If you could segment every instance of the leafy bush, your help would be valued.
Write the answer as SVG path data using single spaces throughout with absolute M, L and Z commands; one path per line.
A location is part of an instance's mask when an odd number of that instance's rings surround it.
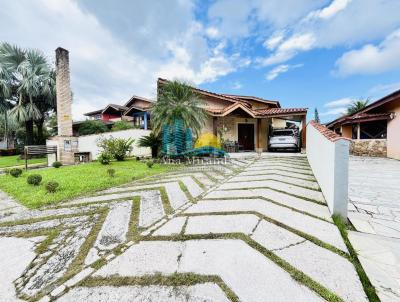
M 57 188 L 59 187 L 59 183 L 55 181 L 50 181 L 46 184 L 45 188 L 46 187 L 47 192 L 52 193 L 56 192 Z
M 107 132 L 108 130 L 107 126 L 101 121 L 97 120 L 86 120 L 88 121 L 84 121 L 79 127 L 79 134 L 81 135 L 85 135 L 101 133 Z
M 113 131 L 117 131 L 131 129 L 133 128 L 132 124 L 126 121 L 120 120 L 122 121 L 119 121 L 115 122 L 111 129 Z
M 9 168 L 5 168 L 4 171 L 5 174 L 8 175 L 10 174 L 10 169 Z
M 110 162 L 112 158 L 112 157 L 108 152 L 104 152 L 104 151 L 97 157 L 99 158 L 97 158 L 100 163 L 104 165 L 108 165 Z
M 152 156 L 153 158 L 157 157 L 158 151 L 161 144 L 161 138 L 153 133 L 152 131 L 148 136 L 144 136 L 139 139 L 138 142 L 138 146 L 141 147 L 150 147 L 151 149 Z
M 154 162 L 150 160 L 146 162 L 146 164 L 148 168 L 152 168 L 152 167 L 154 164 Z
M 52 166 L 55 168 L 58 168 L 62 166 L 62 163 L 58 161 L 54 161 L 56 162 L 53 162 Z
M 16 177 L 16 178 L 22 175 L 22 171 L 23 173 L 22 169 L 18 168 L 11 168 L 9 172 L 11 176 Z
M 111 137 L 109 138 L 105 138 L 101 139 L 98 143 L 98 145 L 102 150 L 102 152 L 105 152 L 109 154 L 115 159 L 118 161 L 122 161 L 125 159 L 126 155 L 132 151 L 132 145 L 134 141 L 134 139 L 129 139 L 115 138 Z
M 27 183 L 31 185 L 37 186 L 40 185 L 40 184 L 42 180 L 42 176 L 38 174 L 31 174 L 33 175 L 29 175 L 27 179 Z
M 107 172 L 110 177 L 114 177 L 115 175 L 115 171 L 116 173 L 115 169 L 108 169 Z

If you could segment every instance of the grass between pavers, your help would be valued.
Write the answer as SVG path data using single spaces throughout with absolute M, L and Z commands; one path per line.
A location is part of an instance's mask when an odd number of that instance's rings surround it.
M 25 165 L 25 161 L 24 159 L 20 159 L 20 155 L 14 155 L 10 156 L 0 156 L 0 169 L 4 168 L 8 168 L 18 166 L 23 166 Z M 47 163 L 47 159 L 48 158 L 45 157 L 41 158 L 36 158 L 28 159 L 28 165 L 35 164 Z
M 260 199 L 271 203 L 291 210 L 298 213 L 309 216 L 313 218 L 321 220 L 332 224 L 332 221 L 326 219 L 322 217 L 317 216 L 308 212 L 290 206 L 270 199 L 263 196 L 254 196 L 250 197 L 242 197 L 238 200 L 253 200 Z M 223 200 L 234 200 L 235 198 L 226 197 L 224 198 L 208 198 L 206 197 L 202 199 L 202 201 Z M 306 201 L 304 202 L 310 202 L 308 201 L 304 200 Z M 328 207 L 325 205 L 324 205 L 324 206 Z
M 349 227 L 343 220 L 340 216 L 334 215 L 332 217 L 339 230 L 348 250 L 350 254 L 349 260 L 351 261 L 355 268 L 357 272 L 365 292 L 370 302 L 381 302 L 376 292 L 375 288 L 370 281 L 359 260 L 357 256 L 357 252 L 354 249 L 348 237 L 348 233 L 347 231 Z
M 275 224 L 275 225 L 295 234 L 313 243 L 318 246 L 322 247 L 347 259 L 349 259 L 349 255 L 345 252 L 334 246 L 321 240 L 320 239 L 309 234 L 296 229 L 260 213 L 255 211 L 229 211 L 225 212 L 215 212 L 193 213 L 182 213 L 175 215 L 178 217 L 183 217 L 206 216 L 219 216 L 234 215 L 249 214 L 257 216 L 259 218 L 263 219 L 268 222 Z
M 327 204 L 318 200 L 312 199 L 313 198 L 308 198 L 304 196 L 302 196 L 278 189 L 266 186 L 261 186 L 263 187 L 251 188 L 243 188 L 235 189 L 237 188 L 231 189 L 218 189 L 215 191 L 228 191 L 247 190 L 252 190 L 267 189 L 271 190 L 288 195 L 311 202 L 324 206 L 328 205 Z M 215 199 L 225 199 L 223 198 L 212 198 Z M 241 199 L 242 197 L 238 198 Z
M 215 234 L 193 235 L 160 236 L 148 237 L 143 237 L 142 240 L 149 241 L 179 241 L 200 240 L 209 239 L 207 240 L 220 239 L 231 239 L 242 240 L 252 248 L 259 252 L 264 256 L 272 261 L 286 271 L 292 278 L 315 292 L 327 301 L 332 302 L 345 302 L 343 299 L 313 279 L 284 260 L 249 237 L 249 236 L 242 233 L 230 233 L 228 234 Z
M 98 162 L 94 162 L 73 166 L 64 166 L 58 169 L 53 168 L 24 172 L 22 176 L 18 178 L 7 175 L 2 177 L 0 183 L 0 189 L 9 194 L 22 204 L 30 208 L 36 208 L 43 205 L 55 203 L 75 197 L 130 182 L 133 178 L 138 179 L 150 176 L 155 174 L 164 173 L 173 169 L 179 169 L 176 166 L 155 164 L 151 169 L 143 162 L 130 159 L 122 162 L 113 162 L 109 165 L 102 165 Z M 32 174 L 40 174 L 43 178 L 41 186 L 32 186 L 26 183 L 27 177 Z M 57 181 L 60 185 L 56 193 L 46 193 L 45 184 L 49 181 Z M 114 178 L 108 175 L 107 170 L 112 168 L 116 171 Z
M 103 286 L 107 285 L 116 287 L 133 285 L 146 286 L 152 285 L 169 286 L 174 287 L 175 292 L 180 290 L 176 287 L 183 286 L 192 286 L 197 284 L 210 283 L 215 283 L 220 287 L 230 301 L 234 302 L 238 302 L 240 301 L 236 294 L 231 290 L 219 276 L 211 275 L 202 275 L 191 273 L 177 273 L 167 276 L 166 277 L 159 273 L 152 275 L 148 275 L 140 277 L 122 277 L 114 276 L 106 278 L 92 277 L 85 280 L 79 283 L 79 286 L 92 287 Z
M 271 178 L 267 178 L 258 180 L 253 180 L 247 181 L 252 183 L 255 182 L 261 182 L 268 181 L 277 182 L 289 185 L 295 186 L 301 188 L 310 190 L 318 192 L 321 192 L 321 190 L 319 187 L 318 189 L 316 188 L 289 182 L 284 180 L 279 180 Z M 246 187 L 243 189 L 253 189 L 262 188 L 262 186 L 260 187 Z M 229 183 L 243 183 L 243 181 L 229 181 Z M 229 190 L 228 188 L 227 190 Z

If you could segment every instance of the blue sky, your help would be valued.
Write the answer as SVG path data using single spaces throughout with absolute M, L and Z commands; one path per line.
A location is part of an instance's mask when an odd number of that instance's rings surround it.
M 318 108 L 322 121 L 329 121 L 342 114 L 348 104 L 357 98 L 377 98 L 400 88 L 400 0 L 217 0 L 213 1 L 187 0 L 150 1 L 72 0 L 0 0 L 0 40 L 26 47 L 38 48 L 44 51 L 50 60 L 54 60 L 54 51 L 59 45 L 70 50 L 72 86 L 74 97 L 73 113 L 76 119 L 82 118 L 82 114 L 110 103 L 122 104 L 133 94 L 154 98 L 157 77 L 185 80 L 201 88 L 217 92 L 250 95 L 279 100 L 283 107 L 310 107 L 309 119 L 313 117 L 314 107 Z

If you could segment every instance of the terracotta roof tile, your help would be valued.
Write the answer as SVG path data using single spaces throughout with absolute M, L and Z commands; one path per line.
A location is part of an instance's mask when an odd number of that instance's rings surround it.
M 307 113 L 308 108 L 268 108 L 266 109 L 258 109 L 253 111 L 255 111 L 257 115 L 266 115 L 271 116 L 285 114 L 290 114 Z
M 308 123 L 311 125 L 329 140 L 333 142 L 334 142 L 341 139 L 351 141 L 350 139 L 343 137 L 337 134 L 331 130 L 327 128 L 327 127 L 320 124 L 313 120 L 312 120 Z

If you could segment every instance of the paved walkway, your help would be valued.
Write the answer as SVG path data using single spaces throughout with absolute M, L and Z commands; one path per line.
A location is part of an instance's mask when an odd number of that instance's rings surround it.
M 400 301 L 400 161 L 384 158 L 351 157 L 350 162 L 349 185 L 349 218 L 358 232 L 350 232 L 350 239 L 359 254 L 359 258 L 371 281 L 376 288 L 381 301 Z
M 85 301 L 321 301 L 368 301 L 353 265 L 349 260 L 347 248 L 332 220 L 318 185 L 304 156 L 265 156 L 238 159 L 224 166 L 201 166 L 103 191 L 93 196 L 83 197 L 40 210 L 0 212 L 0 271 L 8 285 L 0 288 L 0 301 L 30 300 Z M 6 247 L 16 246 L 17 252 Z M 14 269 L 15 261 L 20 264 Z

